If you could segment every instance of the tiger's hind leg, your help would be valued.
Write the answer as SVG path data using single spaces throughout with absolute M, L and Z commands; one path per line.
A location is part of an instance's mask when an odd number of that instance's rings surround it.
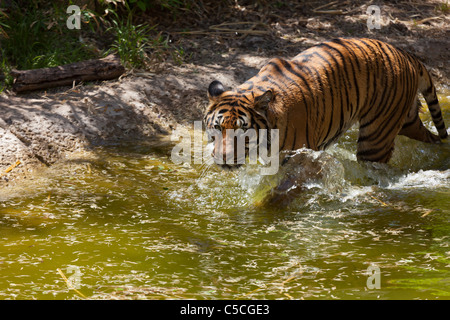
M 390 123 L 391 127 L 379 121 L 373 121 L 368 124 L 361 120 L 360 123 L 357 151 L 357 161 L 365 161 L 385 163 L 389 161 L 393 153 L 395 137 L 402 127 L 397 123 Z
M 422 106 L 418 98 L 415 103 L 410 110 L 403 126 L 399 133 L 400 134 L 419 141 L 431 143 L 436 143 L 440 142 L 440 137 L 430 132 L 423 124 L 419 116 L 419 111 Z

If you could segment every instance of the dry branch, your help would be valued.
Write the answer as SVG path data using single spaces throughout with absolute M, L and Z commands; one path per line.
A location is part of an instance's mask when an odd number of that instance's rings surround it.
M 213 25 L 209 27 L 209 30 L 198 30 L 188 31 L 174 32 L 174 34 L 196 35 L 205 34 L 209 35 L 216 34 L 232 34 L 255 35 L 261 35 L 270 33 L 269 28 L 266 24 L 262 23 L 246 22 L 232 22 L 228 23 L 227 22 L 217 25 Z M 230 28 L 230 26 L 237 26 L 239 25 L 251 25 L 251 28 L 237 28 L 239 29 Z M 259 26 L 267 29 L 265 30 L 260 30 L 254 29 Z
M 73 85 L 82 81 L 108 80 L 117 78 L 124 73 L 125 69 L 121 64 L 118 56 L 111 54 L 104 58 L 100 59 L 93 59 L 74 63 L 56 67 L 27 70 L 12 70 L 11 74 L 14 78 L 13 90 L 17 92 L 22 92 L 26 91 L 44 89 L 59 86 Z
M 314 13 L 319 14 L 325 14 L 338 15 L 342 15 L 345 13 L 341 10 L 327 10 L 321 11 L 317 10 L 313 10 Z
M 16 167 L 22 163 L 20 162 L 22 161 L 18 160 L 16 162 L 5 170 L 4 173 L 0 173 L 0 178 L 2 177 L 11 171 Z

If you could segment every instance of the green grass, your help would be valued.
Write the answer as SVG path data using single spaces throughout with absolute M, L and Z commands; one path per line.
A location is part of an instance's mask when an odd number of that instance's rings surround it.
M 439 4 L 436 8 L 437 11 L 439 11 L 444 14 L 448 14 L 450 11 L 450 6 L 447 0 L 445 3 L 443 2 Z
M 23 11 L 20 7 L 12 11 L 8 19 L 2 23 L 6 26 L 7 37 L 1 39 L 2 55 L 7 59 L 9 64 L 14 67 L 20 69 L 31 69 L 56 66 L 94 57 L 95 55 L 86 45 L 79 40 L 80 34 L 79 30 L 69 30 L 66 26 L 66 21 L 67 15 L 62 12 L 55 7 L 42 10 L 32 6 Z
M 124 9 L 126 17 L 121 17 L 114 8 L 108 8 L 112 18 L 111 25 L 106 31 L 115 35 L 114 41 L 111 45 L 107 53 L 115 52 L 120 56 L 123 64 L 129 68 L 147 68 L 152 61 L 160 61 L 169 56 L 176 64 L 181 64 L 190 57 L 185 52 L 183 48 L 179 48 L 169 45 L 168 39 L 163 37 L 161 32 L 156 32 L 156 26 L 149 26 L 145 24 L 134 24 L 135 17 L 145 11 L 158 6 L 167 10 L 173 14 L 179 13 L 180 9 L 189 10 L 190 5 L 190 1 L 172 0 L 139 0 L 130 0 L 124 3 Z
M 120 57 L 124 66 L 131 68 L 144 68 L 149 61 L 149 58 L 147 52 L 150 48 L 151 41 L 149 34 L 152 28 L 143 24 L 139 25 L 135 25 L 131 22 L 131 18 L 129 18 L 124 22 L 119 19 L 114 19 L 112 22 L 112 26 L 107 30 L 115 34 L 115 39 L 108 52 L 116 52 Z

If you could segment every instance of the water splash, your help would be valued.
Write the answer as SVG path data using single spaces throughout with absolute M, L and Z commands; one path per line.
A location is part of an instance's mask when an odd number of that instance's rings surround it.
M 450 185 L 450 170 L 441 171 L 435 170 L 420 170 L 417 172 L 413 172 L 401 177 L 398 181 L 390 184 L 387 188 L 390 189 L 399 189 L 397 190 L 414 188 L 425 189 L 448 188 Z

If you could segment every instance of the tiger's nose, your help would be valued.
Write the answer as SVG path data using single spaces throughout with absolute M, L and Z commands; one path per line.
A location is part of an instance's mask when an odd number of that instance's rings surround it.
M 233 161 L 235 161 L 235 154 L 232 150 L 231 152 L 224 152 L 222 155 L 222 159 L 223 163 L 227 163 L 227 158 L 228 160 L 228 162 Z M 220 161 L 220 154 L 218 159 L 216 156 L 216 154 L 214 150 L 212 153 L 211 151 L 211 156 L 212 158 L 218 160 L 216 161 Z

